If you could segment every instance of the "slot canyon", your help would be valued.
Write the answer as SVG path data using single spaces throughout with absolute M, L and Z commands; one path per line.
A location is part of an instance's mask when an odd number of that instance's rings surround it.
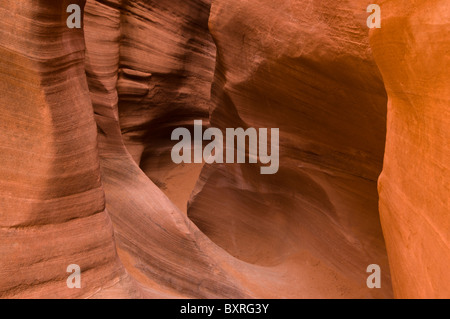
M 446 0 L 380 0 L 381 28 L 367 28 L 370 0 L 41 0 L 33 1 L 1 0 L 0 9 L 0 298 L 186 298 L 339 299 L 450 298 L 450 3 Z M 180 126 L 194 132 L 194 121 L 202 121 L 203 128 L 279 129 L 279 168 L 275 174 L 260 174 L 261 163 L 173 163 L 171 133 Z M 67 267 L 73 263 L 81 267 L 81 289 L 67 289 Z M 68 5 L 76 4 L 82 9 L 82 28 L 67 28 Z M 381 268 L 381 288 L 367 287 L 367 266 L 375 264 Z

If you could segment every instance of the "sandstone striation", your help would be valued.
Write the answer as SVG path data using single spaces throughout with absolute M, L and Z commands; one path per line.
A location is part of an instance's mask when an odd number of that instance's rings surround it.
M 21 1 L 5 0 L 0 3 L 0 281 L 0 298 L 333 298 L 450 297 L 447 269 L 450 262 L 449 239 L 449 86 L 449 25 L 446 16 L 450 9 L 446 0 L 381 1 L 383 27 L 370 32 L 366 24 L 368 0 L 187 0 L 105 0 Z M 202 121 L 204 129 L 213 127 L 225 132 L 227 128 L 279 128 L 279 168 L 276 174 L 261 175 L 261 163 L 174 164 L 171 157 L 173 129 L 184 127 L 194 132 L 194 120 Z M 68 4 L 80 5 L 83 17 L 80 29 L 66 27 Z M 381 289 L 367 288 L 367 266 L 374 264 L 381 267 Z M 81 289 L 70 289 L 66 284 L 70 264 L 80 265 Z
M 188 215 L 208 237 L 235 257 L 266 268 L 281 267 L 287 270 L 286 281 L 314 276 L 318 278 L 313 285 L 324 288 L 330 285 L 325 272 L 330 272 L 340 279 L 332 285 L 346 284 L 345 288 L 322 295 L 330 298 L 334 295 L 366 297 L 372 294 L 365 287 L 366 269 L 369 264 L 380 264 L 383 275 L 382 289 L 373 296 L 391 297 L 388 264 L 378 214 L 376 181 L 382 165 L 385 129 L 386 96 L 383 84 L 370 50 L 365 16 L 360 15 L 369 4 L 365 1 L 275 1 L 271 0 L 249 1 L 222 0 L 213 2 L 209 24 L 211 33 L 217 46 L 217 60 L 213 91 L 214 106 L 210 116 L 211 126 L 222 128 L 235 127 L 280 128 L 280 169 L 276 175 L 261 175 L 256 165 L 214 164 L 204 168 L 189 205 Z M 310 286 L 285 285 L 286 294 L 302 297 L 314 296 Z M 327 266 L 302 271 L 308 258 L 316 260 L 314 264 Z
M 448 1 L 383 1 L 383 27 L 371 33 L 371 43 L 376 61 L 380 67 L 389 98 L 387 126 L 387 140 L 383 171 L 379 181 L 380 207 L 381 219 L 391 266 L 392 280 L 395 296 L 401 298 L 450 298 L 450 293 L 448 268 L 450 264 L 450 108 L 450 89 L 449 85 L 450 67 L 450 25 L 448 19 L 450 8 Z
M 118 111 L 123 87 L 122 77 L 127 76 L 141 80 L 147 77 L 148 71 L 143 63 L 138 70 L 121 67 L 121 32 L 122 10 L 129 12 L 126 6 L 119 9 L 118 4 L 95 1 L 88 1 L 86 6 L 85 27 L 87 52 L 86 71 L 98 127 L 100 160 L 102 171 L 102 179 L 106 195 L 107 207 L 113 221 L 119 255 L 129 272 L 143 284 L 145 294 L 152 297 L 241 298 L 248 296 L 236 280 L 223 268 L 229 258 L 209 241 L 143 172 L 135 162 L 124 144 L 119 123 Z M 133 2 L 134 7 L 151 11 L 143 3 Z M 135 97 L 138 91 L 135 82 L 130 89 Z M 141 57 L 142 61 L 147 61 L 145 56 L 133 55 L 133 60 Z M 138 19 L 138 14 L 127 17 L 131 19 Z
M 65 21 L 65 10 L 70 2 L 65 0 L 49 6 L 42 1 L 40 5 L 32 6 L 24 2 L 2 1 L 0 5 L 0 92 L 0 123 L 2 131 L 0 144 L 0 297 L 89 297 L 100 289 L 117 288 L 117 293 L 138 296 L 138 289 L 133 288 L 130 279 L 118 258 L 114 241 L 113 226 L 106 210 L 98 157 L 96 128 L 84 68 L 84 42 L 82 30 L 68 30 Z M 67 266 L 77 263 L 84 271 L 82 289 L 67 289 Z
M 209 116 L 211 83 L 213 79 L 215 60 L 215 47 L 208 30 L 209 9 L 211 0 L 167 0 L 163 1 L 122 1 L 120 26 L 119 77 L 117 85 L 119 97 L 118 111 L 125 145 L 139 166 L 171 199 L 182 211 L 186 211 L 186 204 L 203 165 L 178 166 L 173 164 L 170 157 L 170 134 L 176 128 L 182 126 L 192 127 L 194 120 L 203 120 L 207 126 Z

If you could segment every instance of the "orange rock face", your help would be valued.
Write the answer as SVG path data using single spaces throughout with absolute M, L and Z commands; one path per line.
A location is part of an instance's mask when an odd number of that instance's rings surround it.
M 450 111 L 449 107 L 450 91 L 449 83 L 450 69 L 450 26 L 448 22 L 450 7 L 447 1 L 385 1 L 382 6 L 383 14 L 383 24 L 381 29 L 374 31 L 371 35 L 371 42 L 376 60 L 382 73 L 389 99 L 388 107 L 387 140 L 383 171 L 379 183 L 381 219 L 391 266 L 392 279 L 395 295 L 400 298 L 450 298 L 450 275 L 448 271 L 450 263 L 450 143 Z
M 2 1 L 0 5 L 1 24 L 0 67 L 0 103 L 1 107 L 0 120 L 2 130 L 0 144 L 0 297 L 90 297 L 98 290 L 116 285 L 126 277 L 126 273 L 118 258 L 113 237 L 113 226 L 106 210 L 98 157 L 96 128 L 84 68 L 84 46 L 82 30 L 70 30 L 66 27 L 64 13 L 69 1 L 63 1 L 51 7 L 28 6 L 14 1 Z M 67 266 L 77 264 L 85 271 L 82 283 L 84 289 L 67 289 Z
M 294 278 L 316 277 L 315 286 L 323 297 L 350 296 L 367 297 L 372 293 L 365 289 L 366 267 L 371 264 L 379 264 L 383 271 L 382 289 L 373 296 L 389 297 L 391 293 L 388 265 L 378 217 L 376 181 L 381 169 L 384 144 L 386 97 L 382 81 L 372 57 L 369 46 L 365 19 L 360 21 L 357 10 L 365 9 L 364 1 L 354 1 L 351 6 L 333 1 L 324 1 L 319 4 L 311 1 L 214 1 L 212 6 L 209 26 L 217 47 L 217 60 L 213 91 L 214 106 L 210 115 L 211 126 L 223 129 L 232 127 L 280 128 L 280 169 L 275 175 L 260 175 L 259 165 L 218 164 L 204 168 L 188 209 L 188 215 L 208 237 L 235 257 L 268 268 L 279 267 L 287 270 L 285 294 L 300 297 L 318 297 L 308 285 L 290 285 Z M 343 289 L 325 291 L 329 285 L 327 273 L 332 273 L 338 278 L 333 286 L 346 285 Z M 315 260 L 318 267 L 308 267 L 307 259 Z M 276 278 L 281 285 L 284 279 Z
M 0 271 L 0 298 L 349 298 L 448 297 L 449 233 L 449 118 L 448 101 L 449 49 L 446 1 L 382 1 L 382 28 L 370 32 L 366 24 L 368 0 L 324 1 L 302 0 L 165 0 L 65 0 L 53 5 L 5 0 L 0 3 Z M 176 164 L 171 160 L 172 130 L 184 126 L 192 132 L 194 120 L 201 120 L 205 128 L 279 128 L 279 166 L 276 174 L 262 176 L 260 163 Z M 69 29 L 66 24 L 68 4 L 79 4 L 83 12 L 82 29 Z M 367 267 L 373 263 L 381 267 L 381 289 L 367 288 Z M 81 267 L 81 288 L 69 289 L 66 282 L 71 263 Z
M 215 60 L 215 47 L 208 30 L 209 9 L 211 0 L 169 0 L 165 1 L 136 1 L 124 2 L 121 15 L 120 32 L 119 72 L 117 86 L 119 98 L 118 112 L 125 145 L 142 170 L 163 190 L 179 208 L 186 212 L 186 204 L 203 165 L 177 166 L 171 160 L 170 134 L 176 128 L 182 126 L 192 126 L 194 120 L 203 120 L 207 126 L 209 116 L 211 83 L 213 79 Z
M 118 110 L 123 100 L 130 108 L 139 106 L 136 102 L 130 102 L 122 96 L 124 80 L 128 77 L 134 81 L 128 85 L 130 101 L 138 95 L 138 87 L 144 84 L 151 86 L 150 70 L 143 63 L 138 70 L 123 66 L 127 58 L 121 58 L 122 48 L 118 39 L 125 41 L 126 37 L 121 35 L 121 21 L 128 19 L 135 21 L 142 14 L 149 19 L 151 10 L 145 3 L 134 2 L 136 13 L 125 18 L 115 4 L 104 4 L 94 1 L 88 1 L 86 7 L 85 25 L 87 54 L 86 69 L 99 135 L 100 160 L 102 171 L 102 179 L 106 195 L 107 207 L 114 225 L 119 256 L 130 273 L 143 284 L 144 297 L 186 297 L 205 298 L 244 297 L 248 296 L 223 266 L 230 258 L 211 245 L 207 239 L 143 172 L 135 162 L 125 146 L 122 137 L 119 123 Z M 131 54 L 135 62 L 149 59 L 145 55 Z

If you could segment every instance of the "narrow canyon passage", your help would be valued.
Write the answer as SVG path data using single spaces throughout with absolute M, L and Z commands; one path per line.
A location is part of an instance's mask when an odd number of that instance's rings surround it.
M 448 0 L 381 1 L 381 28 L 367 28 L 369 0 L 77 0 L 22 2 L 7 0 L 0 2 L 0 192 L 0 298 L 436 298 L 449 298 L 450 231 L 449 114 L 450 36 Z M 185 128 L 194 136 L 194 121 L 201 121 L 203 128 L 230 129 L 280 129 L 276 173 L 261 175 L 262 159 L 259 152 L 256 163 L 213 163 L 175 163 L 172 156 L 174 129 Z M 67 28 L 68 8 L 72 3 L 82 8 L 82 28 Z M 82 285 L 79 289 L 67 289 L 68 265 L 80 265 Z M 368 265 L 378 265 L 381 271 L 381 288 L 368 288 Z M 269 151 L 275 142 L 272 135 L 267 144 Z
M 378 216 L 376 182 L 382 166 L 387 100 L 382 81 L 370 52 L 364 17 L 354 23 L 356 13 L 335 5 L 310 6 L 308 11 L 295 5 L 261 1 L 258 5 L 235 2 L 215 2 L 209 16 L 209 3 L 194 0 L 189 6 L 171 2 L 167 4 L 135 1 L 122 3 L 121 11 L 116 13 L 116 51 L 102 49 L 114 56 L 117 73 L 116 97 L 119 121 L 127 150 L 140 167 L 180 210 L 188 209 L 188 216 L 212 241 L 240 260 L 263 269 L 272 282 L 276 282 L 286 296 L 308 296 L 308 291 L 332 291 L 343 296 L 370 295 L 366 287 L 367 265 L 378 264 L 382 269 L 382 292 L 376 296 L 391 297 L 389 268 Z M 180 126 L 192 129 L 193 120 L 201 120 L 208 126 L 224 129 L 232 127 L 280 128 L 280 171 L 273 176 L 262 176 L 255 164 L 193 164 L 175 165 L 170 158 L 170 152 L 175 142 L 170 139 L 171 131 Z M 100 11 L 87 2 L 88 26 Z M 340 20 L 328 21 L 322 18 L 323 10 L 336 13 Z M 87 35 L 88 56 L 102 39 L 94 38 L 90 46 L 89 37 L 93 32 Z M 314 290 L 306 286 L 311 284 L 305 277 L 316 278 Z M 338 288 L 329 290 L 329 279 Z

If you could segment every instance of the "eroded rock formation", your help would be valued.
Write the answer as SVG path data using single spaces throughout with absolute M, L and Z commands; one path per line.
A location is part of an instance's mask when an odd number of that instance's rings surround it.
M 168 0 L 164 1 L 122 1 L 120 27 L 119 78 L 117 84 L 119 96 L 119 112 L 121 128 L 127 148 L 140 167 L 171 199 L 181 209 L 186 212 L 186 204 L 200 172 L 202 165 L 175 165 L 170 158 L 171 147 L 170 138 L 171 132 L 176 128 L 182 126 L 192 127 L 194 120 L 203 120 L 206 126 L 209 118 L 210 92 L 215 63 L 215 48 L 208 30 L 208 19 L 211 0 Z
M 383 1 L 383 27 L 371 33 L 371 42 L 376 60 L 381 70 L 389 98 L 387 128 L 387 140 L 383 171 L 379 183 L 381 220 L 391 264 L 392 278 L 395 295 L 400 298 L 449 298 L 450 232 L 450 88 L 449 84 L 450 72 L 450 26 L 448 17 L 450 10 L 449 1 Z
M 0 78 L 0 123 L 2 131 L 0 141 L 0 297 L 89 297 L 98 290 L 120 285 L 127 275 L 118 258 L 113 235 L 113 226 L 106 210 L 98 157 L 96 128 L 85 75 L 83 30 L 68 30 L 65 21 L 65 10 L 70 1 L 62 1 L 50 5 L 31 6 L 24 2 L 2 1 L 0 5 Z M 83 289 L 68 289 L 66 283 L 68 275 L 66 269 L 71 264 L 77 264 L 84 270 Z
M 371 34 L 371 50 L 366 23 L 368 1 L 258 0 L 166 0 L 111 0 L 17 1 L 7 0 L 0 2 L 0 150 L 0 297 L 127 298 L 387 298 L 392 297 L 390 268 L 396 297 L 448 297 L 446 267 L 449 263 L 448 238 L 449 184 L 448 107 L 448 29 L 443 12 L 450 11 L 445 1 L 382 1 L 383 26 Z M 280 128 L 280 168 L 276 175 L 260 175 L 260 164 L 197 164 L 175 165 L 170 158 L 172 130 L 178 127 L 192 128 L 193 120 L 202 120 L 206 128 Z M 66 28 L 67 5 L 79 4 L 85 13 L 81 30 Z M 82 266 L 82 289 L 68 289 L 66 269 L 71 263 Z M 366 267 L 371 264 L 381 265 L 382 289 L 368 289 Z M 390 261 L 389 267 L 378 211 L 377 180 L 383 165 L 387 121 L 388 127 L 384 168 L 379 184 L 382 225 Z
M 346 288 L 331 294 L 364 296 L 367 265 L 380 264 L 384 275 L 380 296 L 390 297 L 389 269 L 378 217 L 376 181 L 381 169 L 384 144 L 386 97 L 382 81 L 372 57 L 368 41 L 365 19 L 360 19 L 359 12 L 368 6 L 365 1 L 235 1 L 213 1 L 210 19 L 210 30 L 217 46 L 216 74 L 213 85 L 213 98 L 215 105 L 211 111 L 211 126 L 223 129 L 232 127 L 280 128 L 280 169 L 276 175 L 261 175 L 257 165 L 218 164 L 204 168 L 189 207 L 188 215 L 207 236 L 234 256 L 253 264 L 286 269 L 288 281 L 317 275 L 316 288 L 329 286 L 325 273 L 330 272 L 339 278 L 333 285 L 347 284 Z M 293 291 L 293 285 L 287 285 L 284 291 L 309 297 L 310 287 L 299 283 Z M 308 257 L 327 267 L 308 267 L 305 263 Z

